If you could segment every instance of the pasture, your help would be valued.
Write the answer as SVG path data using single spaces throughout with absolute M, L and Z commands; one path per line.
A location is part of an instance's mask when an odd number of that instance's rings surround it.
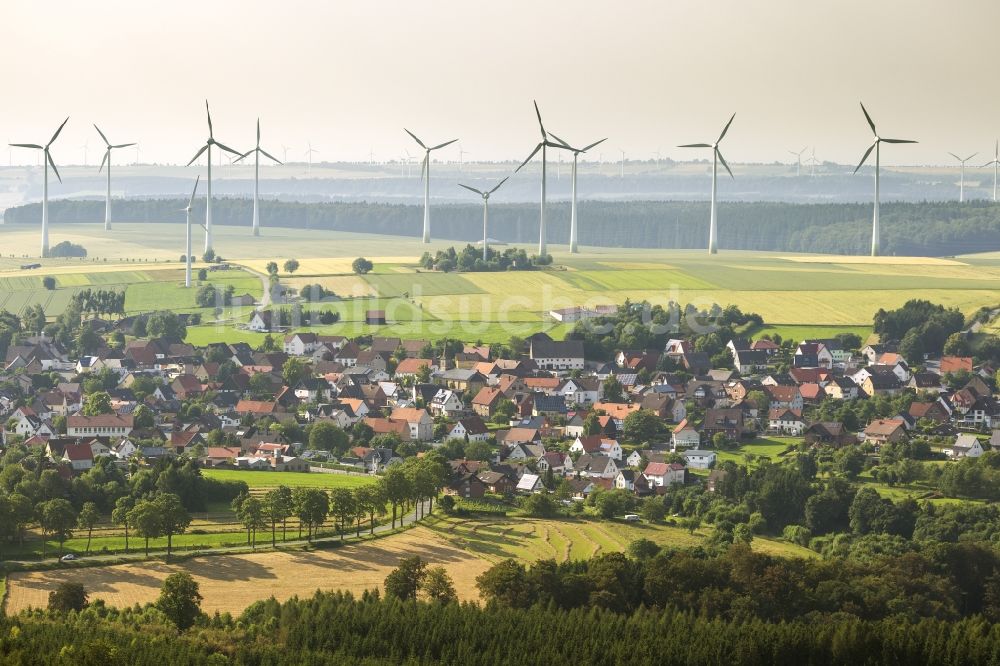
M 686 530 L 665 525 L 633 524 L 584 520 L 541 520 L 496 518 L 433 518 L 416 528 L 374 540 L 348 541 L 344 546 L 328 550 L 276 552 L 200 557 L 173 564 L 158 562 L 32 572 L 14 572 L 8 579 L 7 613 L 46 605 L 48 592 L 62 581 L 82 582 L 92 601 L 101 598 L 111 605 L 121 607 L 155 601 L 164 577 L 176 571 L 187 571 L 199 582 L 205 612 L 238 612 L 255 601 L 274 596 L 279 600 L 312 594 L 316 589 L 349 591 L 355 594 L 381 586 L 386 575 L 405 557 L 418 555 L 430 564 L 445 566 L 462 600 L 478 600 L 474 578 L 496 562 L 509 557 L 529 564 L 539 559 L 583 559 L 604 553 L 624 551 L 632 540 L 645 537 L 665 546 L 684 547 L 699 545 L 712 528 L 703 526 L 690 535 Z M 812 551 L 783 542 L 755 537 L 752 546 L 755 550 L 782 556 L 815 557 Z
M 204 469 L 202 473 L 204 477 L 224 481 L 245 481 L 250 488 L 271 488 L 283 485 L 294 488 L 298 487 L 321 488 L 325 489 L 338 488 L 345 488 L 352 489 L 373 483 L 377 480 L 377 477 L 335 473 L 319 473 L 285 472 L 246 470 L 212 469 Z
M 268 262 L 297 258 L 301 266 L 291 277 L 281 273 L 282 282 L 294 288 L 318 282 L 348 300 L 324 306 L 342 313 L 340 323 L 316 328 L 318 333 L 355 335 L 372 334 L 430 338 L 453 337 L 494 342 L 544 329 L 558 338 L 568 329 L 549 317 L 550 309 L 644 300 L 665 305 L 672 301 L 702 306 L 735 304 L 764 318 L 767 331 L 794 338 L 853 332 L 867 339 L 876 310 L 894 308 L 913 298 L 923 298 L 970 313 L 985 305 L 995 305 L 1000 273 L 1000 257 L 975 255 L 956 258 L 860 257 L 724 251 L 712 257 L 699 250 L 588 248 L 573 256 L 561 245 L 550 246 L 555 262 L 547 271 L 445 274 L 423 271 L 417 264 L 420 254 L 463 244 L 455 241 L 436 241 L 426 245 L 413 238 L 313 230 L 264 229 L 262 238 L 252 238 L 244 228 L 217 227 L 216 250 L 230 261 L 261 272 Z M 2 307 L 16 311 L 31 303 L 42 302 L 51 317 L 64 307 L 73 290 L 91 284 L 125 284 L 130 313 L 158 306 L 194 313 L 193 295 L 179 286 L 180 225 L 122 223 L 109 236 L 97 225 L 61 225 L 53 228 L 53 243 L 63 239 L 83 244 L 98 261 L 44 260 L 42 269 L 28 273 L 17 270 L 17 259 L 7 258 L 0 265 Z M 239 313 L 224 313 L 222 321 L 191 328 L 191 342 L 244 340 L 257 344 L 262 338 L 237 327 L 250 313 L 245 309 Z M 3 232 L 16 257 L 37 251 L 35 230 L 13 227 Z M 261 286 L 254 276 L 242 273 L 212 278 L 259 297 Z M 362 320 L 365 309 L 391 310 L 388 326 L 369 326 Z M 349 265 L 358 255 L 371 259 L 376 267 L 369 275 L 354 275 Z M 57 275 L 60 289 L 45 294 L 39 283 L 43 274 Z M 140 257 L 149 263 L 131 263 Z

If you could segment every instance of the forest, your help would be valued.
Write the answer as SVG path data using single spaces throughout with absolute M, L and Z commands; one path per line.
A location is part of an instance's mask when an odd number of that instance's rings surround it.
M 386 579 L 386 595 L 370 590 L 357 599 L 349 594 L 317 592 L 311 597 L 256 602 L 238 616 L 202 614 L 197 584 L 184 573 L 167 578 L 157 602 L 120 610 L 98 601 L 87 604 L 86 590 L 50 599 L 49 607 L 0 620 L 0 651 L 12 662 L 23 664 L 369 664 L 691 664 L 995 664 L 1000 647 L 1000 631 L 991 623 L 998 608 L 997 557 L 988 549 L 966 544 L 945 547 L 933 556 L 878 556 L 866 562 L 791 560 L 756 554 L 738 545 L 712 555 L 701 550 L 654 552 L 639 542 L 631 555 L 609 554 L 569 564 L 541 561 L 527 567 L 512 560 L 500 561 L 477 579 L 487 603 L 461 605 L 448 595 L 414 597 L 403 592 L 406 561 Z
M 719 205 L 719 246 L 723 249 L 830 253 L 835 254 L 868 254 L 871 240 L 872 204 L 798 204 L 771 202 L 724 202 Z M 1000 206 L 987 201 L 958 202 L 941 201 L 916 203 L 884 202 L 881 207 L 882 251 L 891 255 L 944 256 L 1000 249 Z M 708 202 L 685 201 L 581 201 L 579 240 L 582 245 L 651 248 L 705 248 L 708 234 Z M 261 214 L 270 226 L 416 236 L 422 233 L 422 206 L 395 204 L 339 202 L 310 203 L 261 200 Z M 538 206 L 533 204 L 495 204 L 491 209 L 491 236 L 504 243 L 536 243 L 538 239 Z M 481 207 L 477 204 L 447 204 L 434 207 L 436 237 L 471 242 L 481 239 Z M 174 199 L 130 199 L 116 203 L 116 216 L 134 222 L 183 222 L 182 202 Z M 55 223 L 94 223 L 103 219 L 104 201 L 92 200 L 50 201 L 50 219 Z M 216 225 L 246 225 L 252 214 L 252 199 L 216 199 L 212 212 Z M 569 205 L 563 201 L 549 203 L 548 242 L 566 242 L 569 236 Z M 40 203 L 6 209 L 4 224 L 36 224 L 40 218 Z M 195 201 L 195 217 L 204 216 L 204 200 Z

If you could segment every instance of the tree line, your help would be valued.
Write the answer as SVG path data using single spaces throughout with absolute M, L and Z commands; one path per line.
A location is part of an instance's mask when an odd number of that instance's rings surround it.
M 719 242 L 721 249 L 866 254 L 870 245 L 872 204 L 749 202 L 723 202 L 719 204 Z M 954 201 L 909 203 L 885 201 L 880 208 L 883 252 L 898 255 L 945 256 L 1000 248 L 1000 207 L 991 202 L 978 200 L 960 204 Z M 579 203 L 580 244 L 611 247 L 707 248 L 709 203 L 686 201 L 583 201 Z M 351 202 L 309 203 L 261 200 L 262 215 L 270 226 L 418 236 L 422 234 L 422 207 L 415 205 Z M 525 203 L 493 205 L 491 236 L 506 243 L 535 243 L 538 239 L 538 205 Z M 437 237 L 472 242 L 481 239 L 481 207 L 475 204 L 445 204 L 435 208 L 435 233 Z M 125 219 L 141 222 L 184 222 L 180 210 L 185 203 L 171 198 L 118 201 L 119 214 Z M 54 223 L 96 223 L 103 219 L 103 200 L 62 200 L 50 202 L 50 216 Z M 225 198 L 215 200 L 213 214 L 215 224 L 247 226 L 253 212 L 251 199 Z M 569 236 L 569 204 L 565 202 L 548 203 L 547 234 L 549 243 L 566 243 Z M 36 225 L 41 213 L 39 202 L 5 210 L 5 224 Z M 195 201 L 195 216 L 203 214 L 204 201 Z

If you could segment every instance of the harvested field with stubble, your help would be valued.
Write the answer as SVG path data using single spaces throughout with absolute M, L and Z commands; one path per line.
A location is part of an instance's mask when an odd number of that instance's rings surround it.
M 31 607 L 45 607 L 50 590 L 62 581 L 81 582 L 92 600 L 103 599 L 108 605 L 123 607 L 155 601 L 163 580 L 174 571 L 187 571 L 198 581 L 203 598 L 202 609 L 209 613 L 216 611 L 238 613 L 254 602 L 273 596 L 280 600 L 311 595 L 316 589 L 349 591 L 357 595 L 368 589 L 381 588 L 385 578 L 402 558 L 418 555 L 430 564 L 446 566 L 461 600 L 478 600 L 475 578 L 490 566 L 490 562 L 451 544 L 423 526 L 402 533 L 371 541 L 352 543 L 332 550 L 207 556 L 172 564 L 156 562 L 62 570 L 14 573 L 10 575 L 5 610 L 9 615 Z

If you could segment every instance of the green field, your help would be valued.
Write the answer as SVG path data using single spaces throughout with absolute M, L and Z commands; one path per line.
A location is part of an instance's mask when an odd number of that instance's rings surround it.
M 540 559 L 554 559 L 558 561 L 586 559 L 603 553 L 624 551 L 632 540 L 647 538 L 661 545 L 671 547 L 693 547 L 701 544 L 710 532 L 712 527 L 701 527 L 692 534 L 678 527 L 645 523 L 629 524 L 618 522 L 577 519 L 547 520 L 490 517 L 486 518 L 448 518 L 429 526 L 431 530 L 466 550 L 494 562 L 507 558 L 514 558 L 526 562 L 533 562 Z M 754 550 L 785 556 L 816 557 L 816 553 L 790 543 L 757 537 L 752 543 Z
M 792 437 L 760 437 L 733 450 L 717 450 L 717 458 L 719 462 L 732 461 L 741 464 L 746 464 L 748 454 L 759 458 L 767 458 L 771 460 L 776 460 L 792 446 L 792 451 L 803 439 Z
M 376 482 L 376 477 L 342 474 L 320 473 L 282 472 L 269 471 L 204 469 L 202 473 L 207 478 L 212 478 L 224 481 L 245 481 L 251 488 L 274 487 L 282 485 L 293 487 L 332 488 L 347 488 L 351 489 Z
M 784 338 L 825 337 L 840 332 L 858 333 L 864 340 L 870 335 L 872 318 L 878 308 L 894 308 L 917 296 L 968 312 L 999 303 L 1000 257 L 983 255 L 949 259 L 852 257 L 727 251 L 711 257 L 699 250 L 584 248 L 576 256 L 553 244 L 554 265 L 548 270 L 529 272 L 441 274 L 419 270 L 419 255 L 462 243 L 439 241 L 426 245 L 413 238 L 311 230 L 265 229 L 261 238 L 252 238 L 244 228 L 216 227 L 216 250 L 229 260 L 260 271 L 269 260 L 300 259 L 300 271 L 281 279 L 294 288 L 317 282 L 350 299 L 321 307 L 337 310 L 343 319 L 337 324 L 317 328 L 320 333 L 352 335 L 373 334 L 430 338 L 453 337 L 494 342 L 543 329 L 559 338 L 567 329 L 548 315 L 553 308 L 644 300 L 665 305 L 671 301 L 703 306 L 734 304 L 761 315 L 767 325 L 753 334 L 778 333 Z M 109 235 L 98 225 L 57 225 L 52 230 L 53 242 L 68 240 L 85 245 L 94 259 L 85 261 L 43 260 L 43 268 L 29 275 L 17 270 L 16 258 L 0 261 L 0 308 L 16 311 L 40 301 L 51 317 L 60 312 L 76 289 L 97 285 L 115 285 L 127 288 L 127 310 L 135 313 L 161 307 L 194 313 L 193 293 L 182 288 L 178 258 L 182 229 L 177 225 L 123 223 Z M 251 313 L 246 307 L 237 313 L 224 312 L 221 323 L 192 328 L 189 339 L 196 343 L 222 340 L 259 342 L 261 337 L 238 329 Z M 29 256 L 37 249 L 37 231 L 13 226 L 4 233 L 12 253 Z M 241 272 L 211 276 L 212 282 L 259 296 L 261 287 L 256 276 Z M 349 264 L 357 255 L 373 259 L 376 269 L 365 277 L 352 274 Z M 388 326 L 369 326 L 362 321 L 366 309 L 388 310 Z M 56 275 L 60 287 L 52 293 L 41 288 L 42 275 Z

